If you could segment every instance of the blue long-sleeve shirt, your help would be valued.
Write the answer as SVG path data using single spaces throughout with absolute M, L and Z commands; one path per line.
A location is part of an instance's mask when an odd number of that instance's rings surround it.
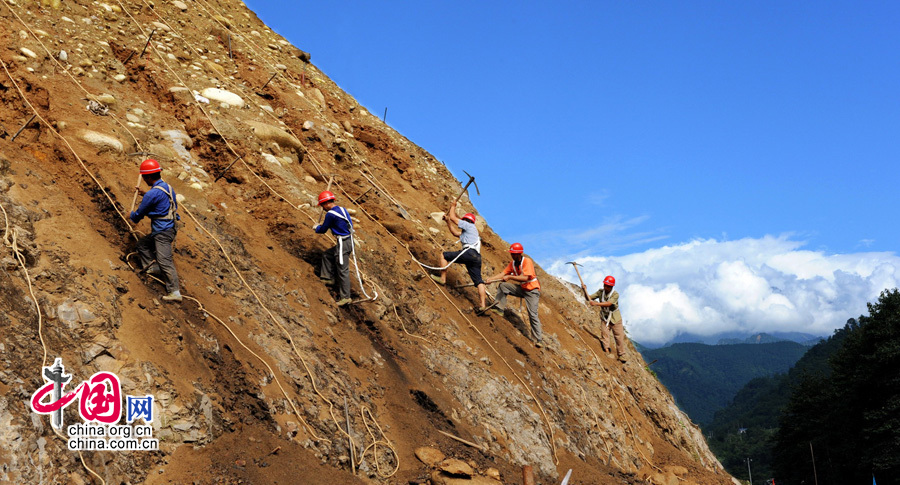
M 336 205 L 326 213 L 323 223 L 315 227 L 315 233 L 326 233 L 330 228 L 335 236 L 345 237 L 351 235 L 352 223 L 349 213 L 343 208 Z M 346 218 L 346 220 L 335 214 L 335 211 Z
M 138 223 L 145 215 L 151 219 L 151 229 L 152 233 L 160 232 L 174 227 L 175 223 L 175 219 L 158 219 L 168 215 L 170 204 L 169 196 L 162 190 L 152 188 L 159 186 L 170 192 L 174 202 L 176 194 L 173 189 L 162 180 L 158 180 L 153 185 L 145 194 L 142 199 L 140 206 L 135 211 L 130 214 L 130 218 L 134 223 Z M 175 202 L 175 207 L 177 210 L 177 202 Z

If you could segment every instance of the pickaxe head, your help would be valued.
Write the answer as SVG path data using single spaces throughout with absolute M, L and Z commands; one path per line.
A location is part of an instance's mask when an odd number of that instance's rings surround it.
M 157 157 L 159 156 L 153 153 L 144 151 L 140 151 L 140 152 L 131 153 L 126 156 L 152 156 Z
M 480 196 L 480 191 L 475 180 L 474 176 L 465 171 L 463 172 L 469 177 L 469 181 L 468 183 L 474 184 L 474 185 L 476 189 L 476 193 Z
M 574 261 L 569 261 L 571 262 L 566 262 L 566 264 L 572 264 L 572 265 L 577 267 L 578 266 L 582 266 L 582 267 L 584 266 Z

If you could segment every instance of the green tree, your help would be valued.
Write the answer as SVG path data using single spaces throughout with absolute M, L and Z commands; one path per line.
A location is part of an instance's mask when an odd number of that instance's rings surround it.
M 780 427 L 775 440 L 775 465 L 777 477 L 788 483 L 813 483 L 813 465 L 810 450 L 810 443 L 815 453 L 815 465 L 819 484 L 866 483 L 874 475 L 885 483 L 900 476 L 900 290 L 884 290 L 876 303 L 868 304 L 869 315 L 850 321 L 838 332 L 844 341 L 830 361 L 827 371 L 805 374 L 793 391 L 788 404 L 780 420 Z

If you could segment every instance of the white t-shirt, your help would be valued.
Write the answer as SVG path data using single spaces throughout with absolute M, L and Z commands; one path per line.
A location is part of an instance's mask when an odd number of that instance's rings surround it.
M 468 246 L 473 248 L 480 253 L 480 249 L 481 245 L 480 238 L 476 225 L 463 219 L 459 219 L 458 226 L 462 231 L 460 237 L 460 241 L 464 246 Z

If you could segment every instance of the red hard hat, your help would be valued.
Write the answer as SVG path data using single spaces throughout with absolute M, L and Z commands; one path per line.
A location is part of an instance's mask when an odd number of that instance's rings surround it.
M 603 284 L 611 287 L 615 286 L 615 278 L 612 276 L 606 276 L 604 280 L 603 279 Z
M 141 163 L 140 168 L 140 174 L 142 175 L 156 173 L 161 172 L 162 170 L 159 164 L 156 160 L 152 159 L 146 159 Z
M 471 213 L 467 213 L 461 218 L 464 220 L 466 220 L 472 223 L 475 223 L 476 219 L 475 215 Z
M 336 200 L 335 199 L 335 195 L 331 192 L 326 190 L 326 191 L 321 192 L 318 197 L 318 205 L 321 205 L 328 202 Z
M 524 249 L 522 245 L 519 243 L 514 243 L 510 246 L 509 253 L 516 254 L 520 254 L 524 253 Z

